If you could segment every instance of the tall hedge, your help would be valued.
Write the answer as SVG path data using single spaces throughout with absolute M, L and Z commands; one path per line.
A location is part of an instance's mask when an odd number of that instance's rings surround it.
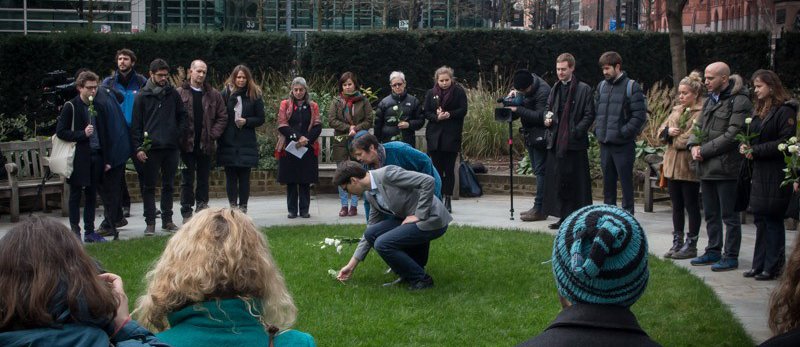
M 394 70 L 403 70 L 412 89 L 418 93 L 431 87 L 434 69 L 442 65 L 452 66 L 460 80 L 468 85 L 475 85 L 480 80 L 503 83 L 497 76 L 508 76 L 517 68 L 528 68 L 552 82 L 556 79 L 554 73 L 555 59 L 562 52 L 571 52 L 577 59 L 576 75 L 593 86 L 603 77 L 596 61 L 604 51 L 615 50 L 623 56 L 623 69 L 647 87 L 657 82 L 671 80 L 671 66 L 668 35 L 663 33 L 635 32 L 601 33 L 542 31 L 486 30 L 461 30 L 457 31 L 422 31 L 404 32 L 398 31 L 341 33 L 326 32 L 313 34 L 309 39 L 308 46 L 302 53 L 301 60 L 303 71 L 322 72 L 335 75 L 348 70 L 357 73 L 365 84 L 380 88 L 387 94 L 389 73 Z M 767 32 L 746 33 L 727 33 L 686 35 L 688 69 L 701 69 L 710 62 L 721 60 L 728 62 L 734 71 L 747 75 L 759 68 L 768 67 L 770 50 Z
M 800 33 L 796 32 L 786 32 L 778 42 L 775 54 L 775 69 L 784 84 L 795 89 L 800 88 Z
M 154 58 L 164 58 L 175 72 L 178 67 L 188 67 L 193 59 L 203 59 L 209 64 L 209 78 L 218 81 L 231 72 L 235 65 L 243 63 L 252 68 L 257 76 L 273 70 L 288 71 L 295 56 L 292 39 L 280 34 L 210 33 L 179 32 L 175 33 L 147 33 L 132 35 L 118 34 L 76 33 L 20 36 L 0 36 L 0 113 L 9 116 L 20 114 L 35 114 L 40 105 L 41 87 L 40 83 L 46 72 L 61 69 L 71 74 L 81 67 L 89 68 L 104 78 L 116 68 L 115 53 L 120 48 L 131 48 L 137 55 L 136 72 L 145 73 L 149 64 Z M 42 115 L 38 118 L 49 117 L 53 115 Z

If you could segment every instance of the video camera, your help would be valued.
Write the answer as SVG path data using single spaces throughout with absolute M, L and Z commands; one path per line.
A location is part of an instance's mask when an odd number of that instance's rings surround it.
M 75 97 L 78 93 L 75 82 L 75 77 L 71 76 L 64 70 L 57 70 L 46 73 L 45 76 L 41 81 L 41 101 L 40 110 L 42 114 L 58 114 L 60 109 L 65 102 Z
M 524 96 L 521 92 L 517 92 L 512 95 L 497 99 L 497 103 L 501 103 L 504 107 L 497 107 L 494 112 L 495 120 L 499 122 L 513 122 L 513 115 L 510 109 L 506 107 L 513 106 L 522 106 L 524 102 Z

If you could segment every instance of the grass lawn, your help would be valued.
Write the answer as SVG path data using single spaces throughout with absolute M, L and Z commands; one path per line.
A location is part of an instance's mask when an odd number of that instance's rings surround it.
M 441 238 L 433 242 L 427 271 L 435 278 L 435 288 L 420 292 L 410 292 L 402 288 L 385 288 L 380 284 L 394 280 L 393 274 L 384 274 L 386 266 L 374 251 L 357 269 L 353 278 L 344 285 L 327 274 L 329 269 L 338 269 L 348 261 L 355 246 L 347 244 L 340 255 L 331 246 L 321 250 L 317 243 L 327 237 L 340 236 L 360 237 L 364 226 L 321 225 L 264 228 L 272 251 L 286 278 L 299 310 L 296 329 L 312 333 L 319 346 L 512 346 L 543 331 L 560 310 L 549 260 L 553 239 L 550 235 L 506 230 L 490 230 L 468 227 L 453 227 Z M 739 323 L 708 287 L 686 270 L 650 256 L 651 278 L 645 295 L 632 307 L 641 325 L 653 339 L 665 346 L 745 346 L 754 344 Z M 98 258 L 108 270 L 123 276 L 132 307 L 137 297 L 142 294 L 144 273 L 164 248 L 166 236 L 87 246 L 91 254 Z

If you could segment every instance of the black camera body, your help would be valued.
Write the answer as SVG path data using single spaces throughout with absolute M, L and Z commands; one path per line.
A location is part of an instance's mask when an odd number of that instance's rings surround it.
M 497 99 L 497 102 L 502 104 L 504 107 L 497 107 L 494 112 L 495 120 L 499 122 L 513 122 L 513 114 L 510 109 L 506 108 L 512 106 L 523 106 L 524 100 L 524 96 L 521 92 L 517 92 L 513 95 L 502 98 Z

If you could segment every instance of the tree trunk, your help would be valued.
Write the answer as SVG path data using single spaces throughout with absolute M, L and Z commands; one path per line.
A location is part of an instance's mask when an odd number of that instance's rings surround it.
M 677 88 L 681 79 L 687 75 L 685 47 L 685 40 L 682 28 L 682 12 L 688 0 L 675 0 L 673 1 L 666 1 L 666 5 L 671 57 L 672 63 L 673 83 L 673 87 Z

